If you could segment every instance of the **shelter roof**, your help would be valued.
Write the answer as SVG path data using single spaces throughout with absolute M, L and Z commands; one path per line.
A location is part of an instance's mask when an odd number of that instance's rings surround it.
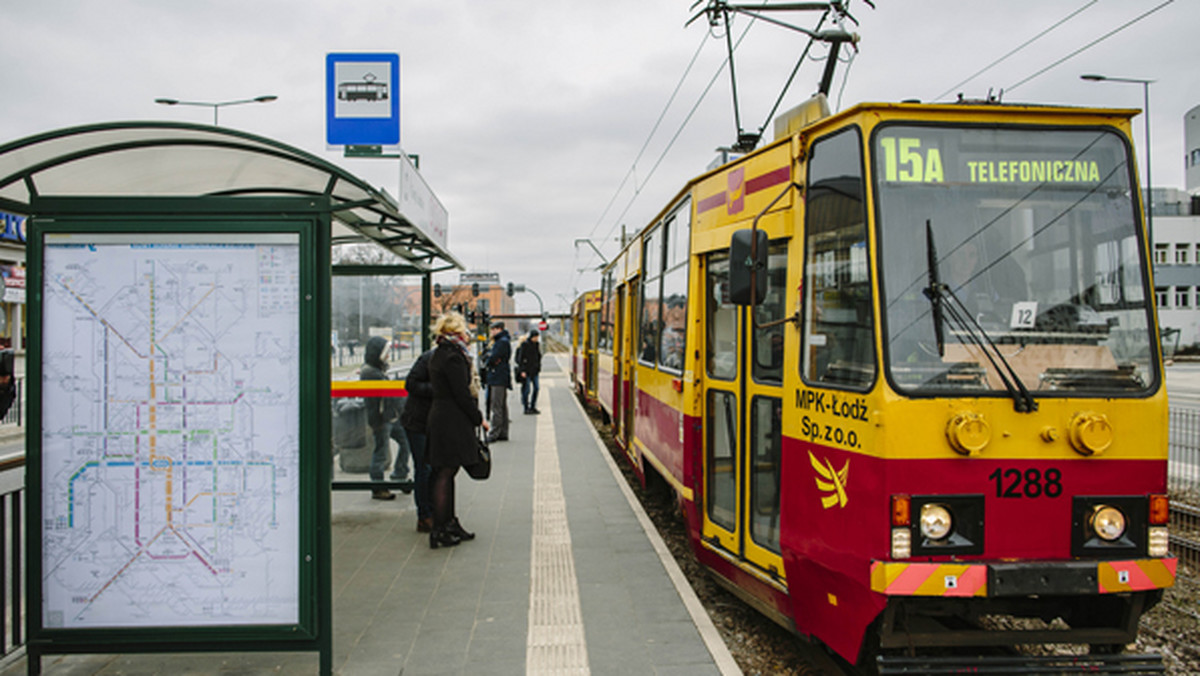
M 123 196 L 135 197 L 268 196 L 329 196 L 332 206 L 334 261 L 339 259 L 336 249 L 347 244 L 375 244 L 399 258 L 394 263 L 411 266 L 425 273 L 464 267 L 444 246 L 445 234 L 431 236 L 405 215 L 394 198 L 328 161 L 278 141 L 227 128 L 171 122 L 115 122 L 60 129 L 0 145 L 0 209 L 36 217 L 32 203 L 36 197 Z

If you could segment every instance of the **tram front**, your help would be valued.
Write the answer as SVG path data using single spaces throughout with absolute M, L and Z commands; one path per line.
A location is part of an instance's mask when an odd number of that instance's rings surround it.
M 1152 287 L 1126 115 L 1109 111 L 991 107 L 993 111 L 957 115 L 944 106 L 940 115 L 880 120 L 869 136 L 882 361 L 889 396 L 880 407 L 880 485 L 886 487 L 891 536 L 887 553 L 872 558 L 872 591 L 884 595 L 882 646 L 913 644 L 909 617 L 955 615 L 971 620 L 994 613 L 1062 619 L 1071 628 L 1051 641 L 1116 646 L 1134 639 L 1137 618 L 1175 578 L 1166 540 L 1166 399 L 1161 376 Z M 969 631 L 946 629 L 933 643 L 973 642 Z M 1027 635 L 1014 643 L 1045 643 L 1047 636 Z

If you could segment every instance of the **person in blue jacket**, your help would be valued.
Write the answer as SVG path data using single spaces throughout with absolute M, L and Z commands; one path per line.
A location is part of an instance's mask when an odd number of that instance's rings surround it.
M 491 428 L 488 442 L 508 440 L 509 425 L 507 401 L 507 395 L 511 385 L 511 340 L 503 321 L 494 321 L 491 326 L 492 340 L 486 363 L 486 383 L 488 387 L 488 410 Z

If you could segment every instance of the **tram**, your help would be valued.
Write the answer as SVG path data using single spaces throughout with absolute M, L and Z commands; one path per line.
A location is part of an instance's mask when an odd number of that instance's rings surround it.
M 1100 655 L 1119 652 L 1136 637 L 1138 619 L 1174 581 L 1177 560 L 1168 553 L 1167 413 L 1150 264 L 1130 135 L 1131 110 L 978 103 L 865 103 L 832 116 L 821 94 L 777 120 L 775 141 L 690 181 L 602 272 L 601 286 L 575 303 L 575 387 L 611 421 L 615 438 L 642 479 L 655 474 L 674 489 L 697 557 L 725 586 L 784 627 L 820 641 L 851 663 L 898 652 L 917 655 L 929 647 L 1077 643 Z M 997 616 L 1038 619 L 1034 624 L 991 622 Z

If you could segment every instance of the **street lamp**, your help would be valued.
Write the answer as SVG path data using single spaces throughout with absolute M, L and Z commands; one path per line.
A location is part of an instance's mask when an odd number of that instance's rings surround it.
M 1096 74 L 1083 74 L 1080 79 L 1097 82 L 1108 81 L 1113 82 L 1142 84 L 1144 93 L 1145 125 L 1146 187 L 1148 196 L 1146 201 L 1147 219 L 1147 233 L 1151 248 L 1154 246 L 1153 227 L 1153 200 L 1151 170 L 1150 119 L 1149 86 L 1154 80 L 1135 78 L 1112 77 Z
M 159 104 L 172 106 L 177 105 L 184 105 L 210 107 L 213 109 L 214 122 L 214 126 L 218 126 L 218 111 L 220 107 L 252 103 L 267 103 L 277 100 L 278 97 L 274 95 L 264 95 L 249 99 L 219 102 L 210 102 L 188 101 L 166 98 L 158 98 L 154 101 Z

